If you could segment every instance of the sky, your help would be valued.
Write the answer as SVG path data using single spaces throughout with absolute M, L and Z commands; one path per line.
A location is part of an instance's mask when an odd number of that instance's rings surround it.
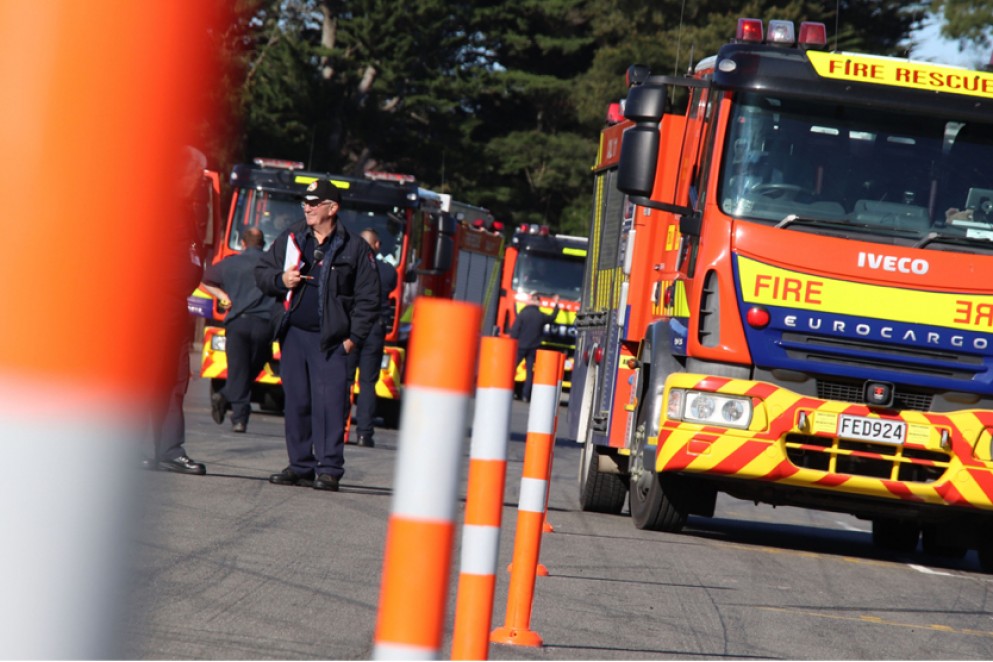
M 937 20 L 934 19 L 916 34 L 914 39 L 918 44 L 911 53 L 912 59 L 918 59 L 973 68 L 981 67 L 990 61 L 990 53 L 977 50 L 973 46 L 963 52 L 959 52 L 958 42 L 944 39 L 939 34 L 940 25 Z

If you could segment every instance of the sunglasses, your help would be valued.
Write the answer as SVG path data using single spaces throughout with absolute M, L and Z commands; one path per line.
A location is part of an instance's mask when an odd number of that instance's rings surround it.
M 321 206 L 326 204 L 330 204 L 332 202 L 331 200 L 317 201 L 308 200 L 304 200 L 301 204 L 302 207 L 314 207 Z

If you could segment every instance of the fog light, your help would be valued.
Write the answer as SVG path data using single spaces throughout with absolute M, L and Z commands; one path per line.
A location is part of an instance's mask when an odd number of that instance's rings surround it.
M 226 349 L 226 336 L 222 335 L 214 335 L 211 339 L 211 349 L 214 351 L 224 352 Z

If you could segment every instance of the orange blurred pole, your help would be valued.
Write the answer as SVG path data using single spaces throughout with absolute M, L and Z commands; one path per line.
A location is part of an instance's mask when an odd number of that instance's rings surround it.
M 451 660 L 487 660 L 505 483 L 507 446 L 510 432 L 510 418 L 513 399 L 514 373 L 517 342 L 511 338 L 483 337 L 481 347 L 468 475 L 459 582 L 457 594 Z
M 374 640 L 373 659 L 397 659 L 418 660 L 437 659 L 441 649 L 454 531 L 454 518 L 467 413 L 476 365 L 482 312 L 479 306 L 462 302 L 425 298 L 415 300 L 406 386 L 399 435 L 393 496 L 385 546 L 379 610 Z M 453 365 L 453 358 L 463 360 Z
M 128 584 L 120 554 L 128 545 L 139 452 L 152 386 L 148 359 L 162 348 L 165 312 L 158 295 L 172 265 L 163 263 L 163 241 L 177 230 L 173 199 L 181 145 L 200 145 L 193 134 L 204 123 L 206 94 L 219 88 L 206 43 L 223 4 L 181 0 L 166 3 L 60 0 L 5 0 L 0 3 L 0 88 L 8 90 L 0 107 L 0 197 L 4 202 L 1 233 L 8 250 L 0 264 L 0 283 L 6 323 L 0 325 L 0 448 L 9 467 L 26 467 L 40 456 L 69 469 L 58 471 L 58 486 L 30 471 L 7 471 L 0 511 L 4 539 L 0 565 L 8 570 L 0 597 L 0 650 L 9 659 L 110 659 L 122 656 L 112 635 L 120 616 L 118 588 Z
M 558 352 L 539 350 L 536 358 L 520 493 L 514 550 L 508 594 L 505 625 L 491 632 L 491 642 L 527 646 L 541 646 L 543 642 L 539 634 L 530 629 L 531 611 L 539 557 L 548 485 L 549 467 L 554 441 L 554 418 L 557 405 L 557 379 L 564 356 Z

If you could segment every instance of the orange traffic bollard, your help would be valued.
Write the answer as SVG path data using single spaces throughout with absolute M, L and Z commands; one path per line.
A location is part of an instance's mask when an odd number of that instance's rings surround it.
M 380 602 L 374 641 L 373 660 L 398 659 L 417 660 L 438 659 L 441 647 L 454 535 L 454 519 L 467 414 L 475 370 L 482 311 L 477 305 L 454 301 L 422 298 L 415 301 L 406 386 L 400 426 L 392 502 L 385 546 Z
M 532 603 L 545 514 L 550 462 L 554 443 L 554 423 L 558 400 L 558 378 L 561 373 L 564 356 L 558 352 L 538 350 L 534 368 L 534 382 L 529 413 L 524 463 L 521 482 L 514 550 L 508 594 L 505 625 L 493 631 L 490 642 L 516 645 L 541 646 L 543 642 L 539 634 L 530 629 Z
M 564 375 L 564 355 L 563 360 L 557 365 L 559 367 L 556 380 L 556 391 L 554 403 L 554 411 L 552 432 L 553 444 L 557 433 L 559 404 L 561 401 L 561 397 Z M 546 491 L 545 510 L 545 516 L 543 524 L 543 532 L 547 533 L 554 532 L 554 527 L 548 520 L 548 494 Z M 548 477 L 549 485 L 551 482 L 551 474 L 554 457 L 553 452 L 548 465 Z M 539 563 L 538 574 L 540 575 L 547 576 L 547 569 Z
M 507 447 L 510 431 L 510 419 L 513 396 L 516 341 L 510 338 L 486 337 L 482 339 L 473 424 L 461 553 L 461 567 L 457 594 L 451 660 L 487 660 L 505 483 Z

